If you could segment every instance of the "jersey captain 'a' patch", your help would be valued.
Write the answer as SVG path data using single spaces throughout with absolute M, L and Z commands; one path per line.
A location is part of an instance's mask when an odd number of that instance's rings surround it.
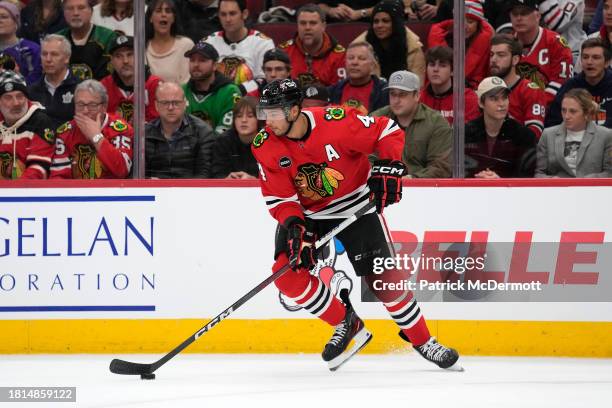
M 325 163 L 316 164 L 314 163 L 307 163 L 300 166 L 294 180 L 295 185 L 300 195 L 311 200 L 316 201 L 326 197 L 332 196 L 342 180 L 344 180 L 344 175 L 337 170 L 330 167 Z

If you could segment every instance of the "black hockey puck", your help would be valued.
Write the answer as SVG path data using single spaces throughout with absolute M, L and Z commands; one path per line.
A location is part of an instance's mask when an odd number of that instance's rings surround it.
M 154 380 L 156 377 L 154 373 L 144 373 L 146 374 L 141 374 L 141 379 L 144 380 Z

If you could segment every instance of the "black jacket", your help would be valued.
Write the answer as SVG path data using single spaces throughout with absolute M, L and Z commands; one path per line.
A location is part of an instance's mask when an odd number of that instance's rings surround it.
M 72 120 L 74 116 L 74 91 L 79 81 L 70 72 L 68 76 L 58 87 L 53 96 L 48 90 L 44 80 L 44 76 L 37 82 L 31 85 L 28 89 L 29 99 L 40 102 L 46 109 L 46 113 L 53 121 L 56 128 L 65 122 Z
M 145 173 L 147 178 L 210 178 L 212 148 L 214 141 L 213 132 L 209 125 L 194 116 L 186 114 L 181 125 L 171 140 L 167 140 L 162 133 L 160 118 L 146 124 L 145 129 L 146 144 L 145 151 Z
M 384 89 L 387 85 L 387 81 L 381 78 L 372 75 L 372 79 L 374 83 L 371 95 L 370 93 L 368 113 L 374 111 L 388 105 L 389 103 L 389 96 L 388 89 Z M 348 84 L 348 79 L 345 79 L 329 87 L 330 98 L 331 104 L 340 104 L 344 87 Z
M 243 171 L 255 177 L 258 177 L 258 168 L 257 163 L 252 153 L 250 144 L 244 144 L 233 127 L 217 138 L 213 147 L 212 166 L 212 178 L 225 178 L 232 172 Z
M 21 24 L 16 35 L 20 38 L 24 38 L 39 43 L 45 35 L 55 33 L 67 27 L 64 17 L 63 9 L 58 10 L 54 19 L 45 27 L 36 28 L 36 1 L 31 1 L 21 10 L 20 17 Z
M 488 136 L 485 129 L 484 118 L 481 114 L 480 117 L 467 123 L 465 130 L 465 177 L 471 177 L 483 170 L 489 169 L 495 172 L 502 178 L 513 177 L 533 177 L 535 169 L 536 157 L 536 137 L 532 131 L 513 119 L 507 117 L 497 137 L 491 154 L 489 154 L 487 140 Z

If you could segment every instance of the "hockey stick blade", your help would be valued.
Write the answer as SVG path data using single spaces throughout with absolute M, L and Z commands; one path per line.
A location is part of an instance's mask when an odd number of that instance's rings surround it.
M 117 359 L 112 360 L 110 366 L 110 371 L 116 374 L 129 375 L 134 375 L 151 374 L 215 326 L 226 318 L 232 313 L 254 296 L 260 292 L 290 269 L 290 265 L 287 264 L 271 275 L 270 275 L 250 291 L 210 321 L 204 326 L 156 362 L 149 364 L 136 363 Z M 319 249 L 363 215 L 367 213 L 375 207 L 375 202 L 371 201 L 357 211 L 350 217 L 343 221 L 325 235 L 316 241 L 314 245 L 316 249 Z
M 130 362 L 119 359 L 113 359 L 110 364 L 110 370 L 112 373 L 124 375 L 134 375 L 149 374 L 153 373 L 153 368 L 152 364 L 143 364 Z

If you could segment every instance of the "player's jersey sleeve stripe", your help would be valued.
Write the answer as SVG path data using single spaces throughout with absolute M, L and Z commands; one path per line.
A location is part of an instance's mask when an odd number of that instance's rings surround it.
M 381 134 L 378 139 L 379 141 L 390 134 L 400 129 L 396 122 L 391 119 L 390 118 L 387 124 L 387 125 Z
M 26 161 L 37 161 L 42 162 L 51 163 L 51 158 L 49 157 L 30 154 L 30 155 L 27 156 Z
M 544 129 L 544 125 L 542 121 L 536 120 L 529 120 L 524 123 L 525 126 L 535 126 L 541 129 Z
M 293 196 L 285 198 L 272 196 L 265 196 L 264 199 L 269 209 L 270 209 L 274 208 L 283 203 L 287 203 L 294 202 L 299 204 L 299 201 L 296 193 Z

